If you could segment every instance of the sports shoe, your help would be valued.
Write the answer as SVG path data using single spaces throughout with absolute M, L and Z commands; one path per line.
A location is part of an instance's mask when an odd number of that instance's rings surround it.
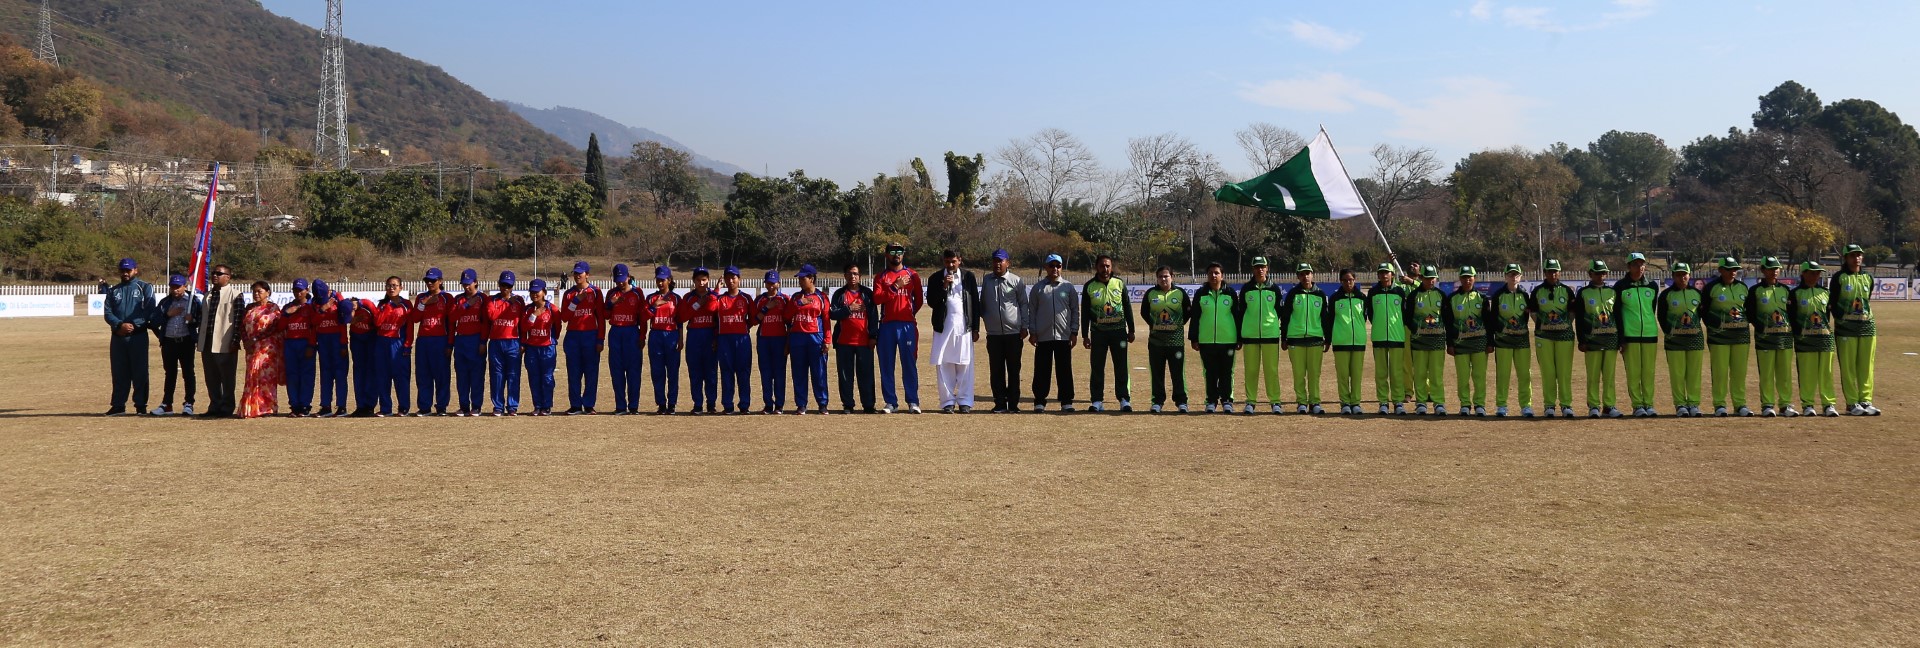
M 922 414 L 921 408 L 916 404 L 910 404 L 909 407 L 908 412 L 915 415 Z
M 1866 416 L 1867 413 L 1861 404 L 1855 403 L 1850 408 L 1848 414 L 1852 416 Z
M 1608 418 L 1623 418 L 1623 413 L 1619 410 L 1609 406 L 1606 410 L 1606 414 Z
M 1827 405 L 1823 407 L 1822 414 L 1827 417 L 1837 417 L 1840 415 L 1834 405 Z
M 1211 402 L 1206 404 L 1205 409 L 1205 413 L 1215 413 L 1218 409 L 1216 404 Z
M 1880 416 L 1882 412 L 1869 401 L 1868 401 L 1861 404 L 1870 416 Z M 191 406 L 187 405 L 187 413 L 191 415 Z
M 1104 403 L 1101 401 L 1093 401 L 1090 405 L 1088 409 L 1089 412 L 1104 412 Z
M 1308 414 L 1310 410 L 1307 404 L 1299 404 L 1297 407 L 1297 414 Z M 1280 406 L 1276 405 L 1276 414 L 1279 413 L 1279 407 Z
M 1122 400 L 1120 404 L 1120 412 L 1131 412 L 1132 408 L 1129 400 Z
M 1601 410 L 1598 408 L 1589 408 L 1589 418 L 1597 418 L 1601 417 Z
M 578 415 L 582 413 L 582 408 L 575 406 L 576 407 L 571 407 L 567 410 L 563 412 L 563 415 L 569 416 L 573 416 Z
M 1157 414 L 1162 412 L 1162 405 L 1159 404 L 1155 404 L 1150 407 L 1150 412 Z
M 1474 413 L 1474 416 L 1482 417 L 1486 416 L 1486 411 L 1484 406 L 1480 406 L 1476 405 L 1473 409 Z
M 1271 403 L 1271 409 L 1272 413 L 1277 415 L 1283 413 L 1283 409 L 1281 403 Z M 1304 408 L 1302 412 L 1304 414 Z
M 1521 409 L 1521 416 L 1525 418 L 1535 418 L 1535 413 L 1531 407 L 1532 406 L 1526 406 Z
M 957 413 L 957 408 L 952 405 L 947 405 L 942 408 L 941 412 L 945 414 L 953 414 Z
M 1745 406 L 1742 406 L 1736 409 L 1735 414 L 1741 417 L 1752 417 L 1754 414 L 1752 410 Z
M 1505 417 L 1508 415 L 1508 411 L 1506 407 L 1502 406 L 1496 408 L 1495 416 L 1500 417 Z
M 1444 416 L 1446 413 L 1446 405 L 1436 403 L 1433 408 L 1433 412 L 1435 416 Z
M 191 403 L 185 403 L 183 407 L 182 413 L 186 416 L 190 417 L 195 415 L 194 408 Z M 1873 410 L 1873 414 L 1878 414 L 1878 410 Z
M 1727 417 L 1729 413 L 1728 409 L 1724 406 L 1715 406 L 1715 417 Z
M 1763 406 L 1760 416 L 1766 418 L 1772 418 L 1777 416 L 1777 412 L 1772 405 Z
M 1782 417 L 1796 417 L 1800 415 L 1797 409 L 1789 405 L 1780 407 L 1780 413 Z
M 127 415 L 127 410 L 123 407 L 113 407 L 103 413 L 103 416 L 114 417 Z
M 1561 408 L 1563 417 L 1570 418 L 1575 418 L 1575 410 L 1569 405 L 1563 405 Z
M 1326 412 L 1322 405 L 1316 404 L 1310 408 L 1310 412 L 1316 415 L 1325 414 Z
M 1001 414 L 1010 412 L 1009 411 L 1004 404 L 998 404 L 989 412 L 992 414 Z
M 1804 407 L 1802 415 L 1811 417 L 1812 416 L 1819 416 L 1818 412 L 1815 407 L 1808 405 Z
M 1379 406 L 1379 414 L 1384 415 L 1389 414 L 1391 410 L 1390 406 L 1386 403 L 1382 402 Z
M 1060 411 L 1063 413 L 1071 413 L 1075 412 L 1074 407 L 1070 404 L 1062 404 L 1060 407 Z
M 1428 412 L 1428 408 L 1427 404 L 1423 403 L 1417 403 L 1415 407 L 1415 414 L 1420 415 L 1426 415 Z
M 961 414 L 971 414 L 973 409 L 972 405 L 963 405 L 959 408 Z M 824 413 L 825 409 L 824 406 L 821 408 Z
M 1047 407 L 1043 404 L 1035 404 L 1031 411 L 1035 413 L 1045 413 Z
M 1394 403 L 1394 414 L 1399 415 L 1405 415 L 1406 411 L 1404 407 L 1404 403 Z
M 166 416 L 170 414 L 170 407 L 163 405 L 159 405 L 150 409 L 147 413 L 152 416 Z
M 1553 418 L 1557 416 L 1557 412 L 1555 406 L 1548 406 L 1543 409 L 1544 416 L 1548 418 Z
M 1188 413 L 1189 411 L 1188 405 L 1183 403 L 1177 405 L 1177 410 L 1181 413 Z
M 896 411 L 894 405 L 887 405 L 881 408 L 881 413 L 886 414 L 892 414 Z
M 1472 407 L 1466 406 L 1464 404 L 1459 412 L 1459 416 L 1472 416 L 1473 414 Z

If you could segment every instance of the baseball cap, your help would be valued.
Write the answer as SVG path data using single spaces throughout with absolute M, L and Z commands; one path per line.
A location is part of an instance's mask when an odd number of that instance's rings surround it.
M 1590 263 L 1589 270 L 1591 272 L 1606 273 L 1610 272 L 1608 265 L 1602 260 L 1595 259 Z
M 1734 256 L 1727 256 L 1720 258 L 1718 266 L 1721 269 L 1741 269 L 1741 264 Z
M 1848 244 L 1845 249 L 1844 255 L 1864 254 L 1864 250 L 1863 247 L 1857 244 Z
M 1421 267 L 1421 276 L 1424 278 L 1437 278 L 1439 274 L 1437 267 L 1433 265 L 1429 264 Z
M 1682 262 L 1676 262 L 1671 269 L 1670 272 L 1674 274 L 1691 274 L 1690 264 Z
M 1269 265 L 1267 258 L 1263 256 L 1256 256 L 1251 260 L 1251 265 L 1255 267 L 1264 267 Z
M 1046 264 L 1050 265 L 1055 264 L 1065 265 L 1063 259 L 1059 254 L 1049 254 L 1046 258 Z
M 1561 262 L 1557 259 L 1547 259 L 1543 267 L 1543 270 L 1548 271 L 1559 271 L 1563 270 Z
M 1646 257 L 1643 253 L 1637 252 L 1633 252 L 1628 255 L 1628 262 L 1631 263 L 1637 261 L 1643 262 L 1646 261 Z
M 1520 265 L 1511 263 L 1505 267 L 1505 274 L 1522 274 L 1523 271 Z
M 1825 271 L 1822 265 L 1816 261 L 1810 260 L 1802 263 L 1800 267 L 1802 271 L 1810 271 L 1814 272 Z
M 543 292 L 547 289 L 547 285 L 543 278 L 535 278 L 530 282 L 529 289 L 534 292 Z
M 462 271 L 460 278 L 460 282 L 462 285 L 477 284 L 477 271 L 470 268 Z
M 735 266 L 727 266 L 724 271 L 724 276 L 740 276 L 740 270 Z
M 1463 277 L 1470 276 L 1477 276 L 1477 271 L 1472 265 L 1463 265 L 1459 270 L 1459 275 Z
M 424 276 L 424 281 L 440 281 L 443 277 L 442 271 L 436 267 L 432 267 L 427 270 Z
M 992 258 L 996 260 L 1010 260 L 1010 253 L 1004 249 L 996 249 L 992 254 Z
M 137 269 L 137 264 L 135 260 L 131 258 L 123 258 L 119 261 L 118 268 L 121 270 Z
M 773 284 L 777 284 L 781 281 L 780 276 L 777 270 L 768 270 L 765 274 L 763 281 L 764 283 Z
M 184 286 L 186 283 L 186 279 L 183 275 L 175 274 L 170 276 L 168 284 L 171 286 Z
M 325 301 L 331 294 L 331 290 L 327 283 L 322 280 L 316 279 L 312 283 L 314 301 Z
M 575 263 L 571 272 L 578 273 L 586 273 L 590 272 L 590 265 L 586 262 L 582 260 Z
M 796 273 L 796 278 L 810 278 L 816 276 L 817 274 L 815 267 L 810 264 L 803 264 Z
M 1783 264 L 1779 258 L 1774 256 L 1769 256 L 1764 258 L 1761 267 L 1764 269 L 1778 269 L 1783 268 Z
M 1380 263 L 1375 272 L 1386 272 L 1390 273 L 1395 271 L 1394 266 L 1390 263 Z
M 710 276 L 710 272 L 705 266 L 697 266 L 692 273 L 692 277 Z
M 656 266 L 655 277 L 656 280 L 665 280 L 671 278 L 671 269 L 664 265 Z
M 507 270 L 500 273 L 498 281 L 499 284 L 514 285 L 516 282 L 515 274 L 511 270 Z
M 885 248 L 886 253 L 891 254 L 897 254 L 904 253 L 905 249 L 904 244 L 896 242 L 892 242 L 887 244 Z
M 613 281 L 616 283 L 622 283 L 628 281 L 631 275 L 629 267 L 625 263 L 615 264 L 613 271 Z
M 1303 273 L 1314 272 L 1314 267 L 1309 263 L 1303 262 L 1296 265 L 1296 273 Z
M 296 278 L 292 283 L 292 291 L 300 291 L 307 290 L 309 286 L 308 280 L 304 278 Z

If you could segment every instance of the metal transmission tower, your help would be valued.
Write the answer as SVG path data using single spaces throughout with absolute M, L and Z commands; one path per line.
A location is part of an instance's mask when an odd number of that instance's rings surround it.
M 321 94 L 319 99 L 315 141 L 315 160 L 323 164 L 331 160 L 339 169 L 348 167 L 351 152 L 347 127 L 346 106 L 347 88 L 344 67 L 344 40 L 342 20 L 342 0 L 327 0 L 327 15 L 323 41 Z
M 38 38 L 35 50 L 35 56 L 39 60 L 58 66 L 58 59 L 55 47 L 52 30 L 52 12 L 50 8 L 50 0 L 42 0 L 40 9 L 38 25 Z

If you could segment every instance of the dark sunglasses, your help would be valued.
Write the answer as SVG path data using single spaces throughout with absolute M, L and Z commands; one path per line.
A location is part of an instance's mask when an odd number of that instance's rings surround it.
M 212 276 L 230 276 L 230 272 L 223 272 L 217 271 L 212 273 Z

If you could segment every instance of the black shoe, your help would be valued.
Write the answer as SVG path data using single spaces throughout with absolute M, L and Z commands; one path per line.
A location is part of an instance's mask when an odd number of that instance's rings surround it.
M 578 407 L 571 407 L 563 413 L 566 415 L 570 416 L 574 415 L 578 415 L 582 413 L 582 409 Z
M 597 411 L 593 408 L 589 407 L 585 407 L 580 410 L 579 415 L 598 415 Z
M 125 407 L 113 407 L 103 413 L 103 416 L 123 416 L 127 414 L 127 411 Z

